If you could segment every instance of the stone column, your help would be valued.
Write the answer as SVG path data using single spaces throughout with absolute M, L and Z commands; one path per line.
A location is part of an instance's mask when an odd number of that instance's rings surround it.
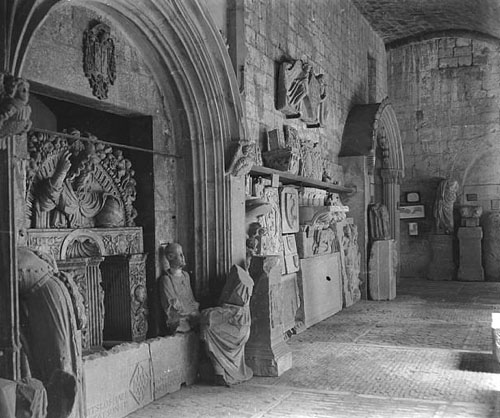
M 251 314 L 251 331 L 249 340 L 245 346 L 246 362 L 257 376 L 279 376 L 284 372 L 292 367 L 292 353 L 283 338 L 284 328 L 282 320 L 281 258 L 280 256 L 254 256 L 252 260 L 249 272 L 255 284 L 250 304 Z
M 457 275 L 457 279 L 460 281 L 484 281 L 484 271 L 482 265 L 482 259 L 481 242 L 483 235 L 481 227 L 460 227 L 458 231 L 459 247 L 459 267 Z
M 391 237 L 397 242 L 399 242 L 400 231 L 399 210 L 400 185 L 402 173 L 399 169 L 395 169 L 383 168 L 381 171 L 381 175 L 383 180 L 384 194 L 384 203 L 388 210 L 389 214 L 391 230 Z
M 371 300 L 393 300 L 396 296 L 396 277 L 398 262 L 398 254 L 396 251 L 396 244 L 394 240 L 379 240 L 373 242 L 371 250 L 369 266 L 369 291 Z

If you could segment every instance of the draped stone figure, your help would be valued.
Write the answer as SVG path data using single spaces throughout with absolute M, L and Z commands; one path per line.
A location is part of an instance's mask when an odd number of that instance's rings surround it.
M 220 299 L 220 306 L 203 310 L 201 314 L 201 338 L 204 342 L 205 348 L 215 371 L 216 383 L 223 384 L 227 386 L 247 381 L 253 377 L 253 371 L 245 364 L 245 345 L 250 335 L 251 318 L 249 305 L 254 283 L 247 271 L 235 264 L 231 269 Z
M 168 331 L 172 333 L 177 332 L 187 332 L 191 329 L 196 326 L 199 320 L 199 304 L 194 298 L 190 283 L 190 277 L 188 273 L 182 270 L 186 263 L 181 245 L 177 243 L 170 243 L 163 250 L 164 259 L 168 262 L 169 267 L 165 269 L 158 282 L 160 295 L 160 300 L 161 306 L 166 317 L 166 323 Z
M 27 355 L 29 370 L 23 370 L 23 374 L 32 376 L 41 381 L 47 390 L 48 402 L 48 416 L 52 418 L 61 418 L 68 417 L 73 409 L 78 391 L 78 385 L 81 381 L 81 346 L 77 332 L 84 324 L 84 309 L 81 297 L 71 278 L 62 272 L 57 271 L 57 267 L 50 257 L 33 251 L 26 247 L 18 247 L 18 266 L 21 315 L 21 336 L 23 351 Z
M 453 234 L 454 230 L 453 207 L 456 199 L 459 186 L 457 181 L 450 179 L 443 179 L 439 184 L 436 194 L 433 211 L 435 222 L 436 234 L 446 234 L 448 235 Z
M 31 113 L 31 108 L 28 103 L 29 99 L 29 84 L 25 79 L 8 75 L 0 74 L 0 137 L 25 133 L 31 128 L 32 123 L 30 119 Z

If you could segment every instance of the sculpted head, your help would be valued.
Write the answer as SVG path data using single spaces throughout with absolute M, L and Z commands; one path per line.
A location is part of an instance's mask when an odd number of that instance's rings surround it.
M 179 269 L 183 268 L 186 264 L 185 259 L 183 252 L 182 246 L 177 243 L 169 243 L 165 248 L 164 253 L 167 260 L 169 264 L 172 269 Z

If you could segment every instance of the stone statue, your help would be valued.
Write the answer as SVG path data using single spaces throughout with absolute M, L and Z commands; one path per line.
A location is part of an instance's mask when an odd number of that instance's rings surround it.
M 30 119 L 31 113 L 31 108 L 28 104 L 29 98 L 29 84 L 25 79 L 11 76 L 12 75 L 2 75 L 0 78 L 0 88 L 4 87 L 0 97 L 0 137 L 25 133 L 31 128 L 32 123 Z
M 35 252 L 26 247 L 18 247 L 18 269 L 21 315 L 21 337 L 23 352 L 27 356 L 29 370 L 23 370 L 23 375 L 32 376 L 41 381 L 47 390 L 48 400 L 48 416 L 52 418 L 61 418 L 68 417 L 73 409 L 78 391 L 78 384 L 81 380 L 81 346 L 77 332 L 85 323 L 83 302 L 76 286 L 70 277 L 58 271 L 54 261 L 48 255 Z
M 377 204 L 370 205 L 369 211 L 370 231 L 370 237 L 372 241 L 381 240 L 386 240 L 391 239 L 391 236 L 389 222 L 389 213 L 386 206 L 380 203 L 375 203 Z
M 182 270 L 186 263 L 181 245 L 177 243 L 169 243 L 163 250 L 163 257 L 168 263 L 170 268 L 165 268 L 163 273 L 159 279 L 160 304 L 166 317 L 166 323 L 168 331 L 172 333 L 179 332 L 188 332 L 199 323 L 199 303 L 195 301 L 190 283 L 190 277 L 188 273 Z
M 437 234 L 446 234 L 448 235 L 453 234 L 454 230 L 453 207 L 456 200 L 459 186 L 457 181 L 450 179 L 443 179 L 439 184 L 436 194 L 433 211 L 433 213 L 435 220 L 435 228 Z
M 235 264 L 231 269 L 227 281 L 220 298 L 220 306 L 203 310 L 201 314 L 201 338 L 204 342 L 205 348 L 215 371 L 216 383 L 228 386 L 246 381 L 252 378 L 254 372 L 245 364 L 245 345 L 250 335 L 251 318 L 249 305 L 254 283 L 247 271 Z

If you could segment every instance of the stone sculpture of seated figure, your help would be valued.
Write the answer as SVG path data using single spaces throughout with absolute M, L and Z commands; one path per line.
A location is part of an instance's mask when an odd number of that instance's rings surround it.
M 163 255 L 168 263 L 170 268 L 166 268 L 159 279 L 159 289 L 161 306 L 166 317 L 166 322 L 167 328 L 170 333 L 181 332 L 187 332 L 197 325 L 199 321 L 199 303 L 195 301 L 190 284 L 190 278 L 188 273 L 182 270 L 186 263 L 181 245 L 177 243 L 171 243 L 164 248 Z
M 245 345 L 249 338 L 250 334 L 251 318 L 249 305 L 254 283 L 247 271 L 235 264 L 231 269 L 229 276 L 220 298 L 220 306 L 203 310 L 201 316 L 201 338 L 204 342 L 205 349 L 215 372 L 215 383 L 228 386 L 246 381 L 252 378 L 254 372 L 245 364 Z

